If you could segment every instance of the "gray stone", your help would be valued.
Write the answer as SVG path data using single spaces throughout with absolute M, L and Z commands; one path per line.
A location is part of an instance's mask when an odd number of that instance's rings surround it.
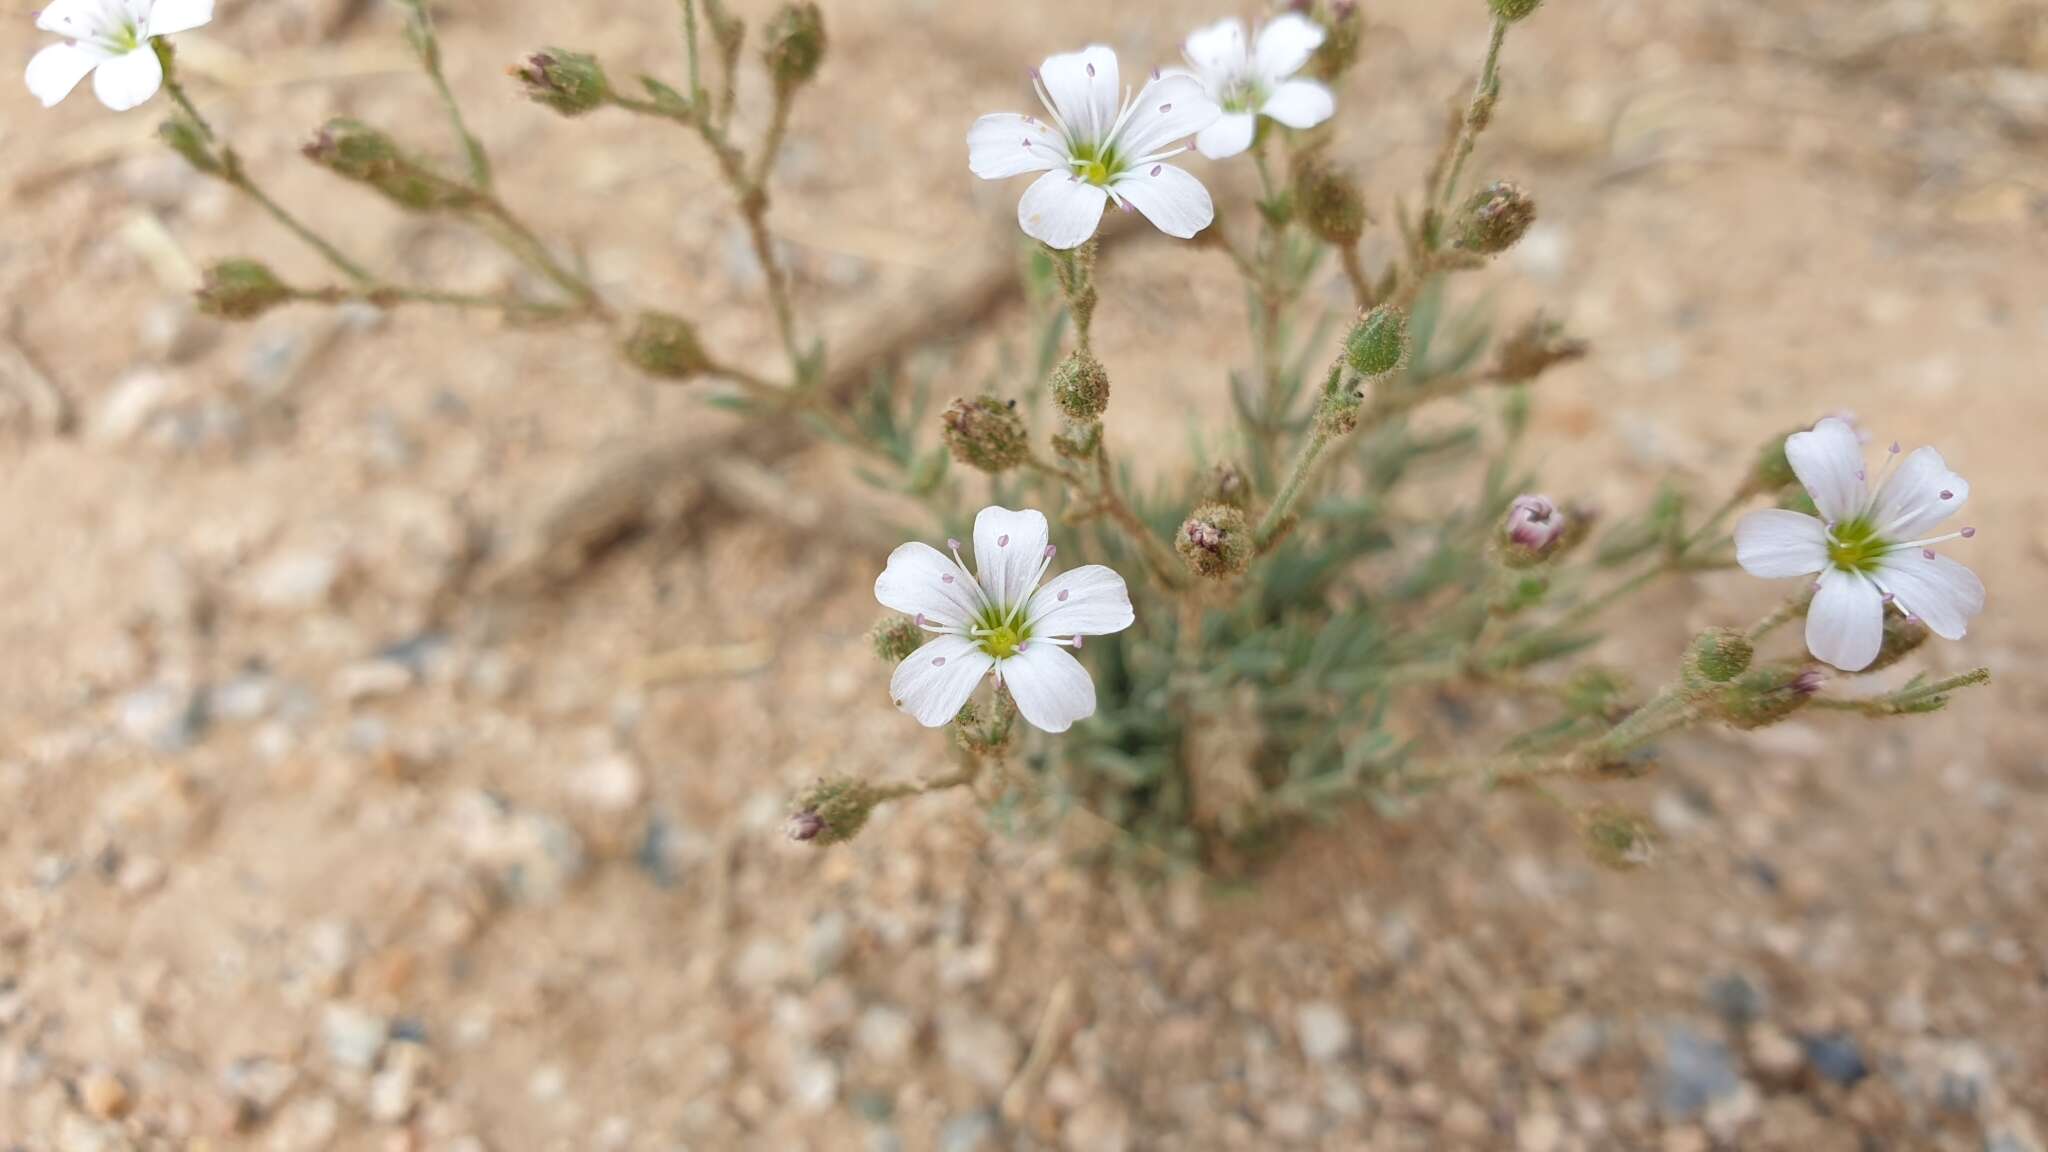
M 1682 1023 L 1673 1023 L 1665 1028 L 1658 1087 L 1659 1106 L 1667 1118 L 1678 1120 L 1691 1119 L 1704 1113 L 1717 1102 L 1731 1098 L 1743 1087 L 1733 1056 L 1725 1044 Z
M 329 1059 L 341 1067 L 366 1072 L 375 1067 L 389 1036 L 389 1022 L 383 1017 L 352 1005 L 336 1002 L 326 1006 L 321 1019 L 321 1033 Z
M 1350 1050 L 1352 1042 L 1351 1024 L 1339 1006 L 1326 1001 L 1313 1001 L 1301 1005 L 1296 1012 L 1297 1038 L 1305 1057 L 1313 1063 L 1326 1064 L 1342 1059 Z

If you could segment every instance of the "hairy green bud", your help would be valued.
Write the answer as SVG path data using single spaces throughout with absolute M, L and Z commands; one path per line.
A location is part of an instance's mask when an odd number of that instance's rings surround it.
M 1232 578 L 1244 572 L 1252 559 L 1254 542 L 1252 528 L 1243 510 L 1225 504 L 1213 503 L 1200 506 L 1183 524 L 1176 538 L 1176 549 L 1190 570 L 1199 577 L 1221 580 Z
M 1825 678 L 1818 668 L 1773 666 L 1753 669 L 1740 675 L 1722 689 L 1716 702 L 1719 715 L 1730 726 L 1743 730 L 1752 730 L 1778 723 L 1800 710 L 1819 692 Z
M 1204 502 L 1225 505 L 1242 510 L 1248 510 L 1251 506 L 1254 494 L 1250 478 L 1240 466 L 1233 462 L 1221 462 L 1212 467 L 1203 490 L 1202 498 Z
M 215 153 L 200 125 L 180 110 L 174 113 L 159 125 L 158 134 L 163 143 L 181 157 L 197 171 L 207 175 L 220 175 L 223 170 L 222 160 Z
M 668 313 L 645 311 L 640 313 L 622 346 L 622 352 L 626 360 L 641 371 L 658 378 L 681 381 L 695 378 L 704 374 L 712 364 L 694 327 L 688 320 Z
M 1068 356 L 1056 369 L 1052 378 L 1053 400 L 1062 413 L 1077 421 L 1089 421 L 1099 418 L 1106 409 L 1110 395 L 1110 381 L 1104 366 L 1089 352 L 1078 350 Z
M 818 4 L 806 1 L 786 5 L 771 18 L 765 30 L 764 60 L 778 87 L 786 93 L 811 81 L 821 66 L 827 48 L 827 38 Z
M 1497 19 L 1510 23 L 1518 22 L 1532 15 L 1541 5 L 1544 0 L 1488 0 L 1489 8 Z
M 793 841 L 815 844 L 822 847 L 849 841 L 859 834 L 880 799 L 871 785 L 851 777 L 838 776 L 820 780 L 800 794 L 791 805 L 785 833 Z
M 998 474 L 1025 462 L 1030 456 L 1028 433 L 1013 401 L 1005 402 L 993 396 L 956 399 L 943 414 L 944 440 L 957 461 L 990 474 Z
M 1588 346 L 1585 341 L 1567 336 L 1562 326 L 1539 313 L 1532 316 L 1504 341 L 1499 351 L 1496 374 L 1502 382 L 1519 383 L 1534 380 L 1553 366 L 1582 358 L 1587 354 Z
M 1631 870 L 1643 867 L 1653 860 L 1656 848 L 1656 836 L 1652 824 L 1640 814 L 1616 807 L 1600 806 L 1586 813 L 1583 818 L 1583 834 L 1588 851 L 1599 864 L 1618 870 Z
M 511 72 L 529 99 L 552 109 L 566 117 L 576 117 L 599 109 L 609 102 L 611 91 L 607 77 L 595 56 L 552 48 L 531 54 Z
M 1348 170 L 1331 165 L 1314 153 L 1299 153 L 1293 171 L 1294 202 L 1298 215 L 1317 237 L 1332 245 L 1348 248 L 1358 242 L 1368 222 L 1368 213 L 1355 176 Z
M 1722 684 L 1733 680 L 1749 669 L 1754 655 L 1753 645 L 1741 631 L 1725 628 L 1711 628 L 1699 634 L 1690 644 L 1683 662 L 1686 679 L 1696 684 Z
M 885 663 L 896 664 L 907 658 L 926 642 L 928 637 L 915 620 L 899 616 L 888 616 L 879 621 L 870 632 L 871 642 L 878 657 Z
M 1786 451 L 1786 441 L 1792 433 L 1775 435 L 1759 450 L 1745 485 L 1746 492 L 1761 495 L 1779 492 L 1797 483 L 1798 479 Z
M 1347 339 L 1346 357 L 1349 367 L 1360 376 L 1371 379 L 1395 372 L 1405 362 L 1408 351 L 1407 317 L 1401 310 L 1390 305 L 1380 305 L 1363 317 L 1355 326 Z
M 1498 181 L 1480 190 L 1468 199 L 1458 216 L 1454 228 L 1455 244 L 1459 249 L 1484 255 L 1495 255 L 1506 251 L 1521 239 L 1536 219 L 1535 200 L 1520 185 L 1507 181 Z
M 197 292 L 198 310 L 204 314 L 230 319 L 245 320 L 257 317 L 295 298 L 296 292 L 265 265 L 253 260 L 237 259 L 220 262 L 205 270 L 202 287 Z
M 307 158 L 338 175 L 369 186 L 403 208 L 418 211 L 434 211 L 475 207 L 481 200 L 475 190 L 436 173 L 404 155 L 388 135 L 360 121 L 342 118 L 329 121 L 301 150 Z

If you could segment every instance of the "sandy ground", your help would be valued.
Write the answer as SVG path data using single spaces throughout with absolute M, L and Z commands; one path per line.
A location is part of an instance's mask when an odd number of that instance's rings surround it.
M 1655 870 L 1617 877 L 1588 864 L 1558 809 L 1533 796 L 1448 796 L 1398 820 L 1363 812 L 1300 838 L 1251 889 L 1080 871 L 1049 841 L 999 835 L 959 798 L 889 811 L 852 847 L 809 853 L 775 834 L 788 790 L 825 769 L 893 776 L 936 766 L 944 748 L 893 713 L 862 638 L 883 553 L 830 450 L 777 466 L 853 527 L 816 533 L 745 516 L 654 526 L 559 584 L 479 591 L 558 493 L 639 445 L 727 428 L 695 395 L 638 381 L 590 341 L 444 315 L 287 312 L 243 328 L 193 318 L 182 301 L 195 263 L 250 252 L 309 282 L 320 270 L 282 231 L 152 146 L 153 112 L 111 117 L 84 96 L 43 114 L 17 89 L 0 98 L 0 461 L 0 1147 L 32 1149 L 1493 1149 L 2041 1149 L 2048 1136 L 2048 797 L 2043 650 L 2039 363 L 2048 332 L 2048 18 L 2030 0 L 1556 1 L 1511 44 L 1505 109 L 1476 166 L 1536 188 L 1544 223 L 1480 285 L 1506 309 L 1544 302 L 1595 343 L 1594 358 L 1546 380 L 1537 421 L 1551 489 L 1626 508 L 1667 475 L 1715 495 L 1771 432 L 1849 407 L 1880 437 L 1935 442 L 1973 482 L 1971 559 L 1992 595 L 1969 640 L 1928 650 L 1929 667 L 1993 666 L 1998 682 L 1928 721 L 1880 727 L 1801 719 L 1751 739 L 1688 738 L 1624 797 L 1654 813 L 1669 847 Z M 829 3 L 835 48 L 819 92 L 797 116 L 779 202 L 806 309 L 843 334 L 1003 231 L 1018 187 L 982 187 L 965 173 L 959 135 L 976 112 L 1023 106 L 1025 66 L 1091 38 L 1159 60 L 1213 5 Z M 444 14 L 451 73 L 520 208 L 587 258 L 608 292 L 700 315 L 719 346 L 772 363 L 757 276 L 704 157 L 686 141 L 613 116 L 570 125 L 516 100 L 501 71 L 525 47 L 586 45 L 625 71 L 679 66 L 668 4 L 463 0 Z M 479 288 L 511 271 L 459 229 L 406 220 L 301 163 L 295 145 L 325 116 L 357 114 L 447 147 L 387 12 L 326 0 L 223 4 L 221 21 L 186 47 L 196 90 L 273 188 L 385 268 Z M 1222 404 L 1219 364 L 1246 358 L 1239 294 L 1223 260 L 1152 245 L 1107 269 L 1099 337 L 1119 384 L 1114 436 L 1128 447 Z M 1485 36 L 1479 1 L 1386 0 L 1342 104 L 1338 146 L 1389 191 L 1413 182 Z M 1693 627 L 1752 617 L 1776 593 L 1736 575 L 1658 593 L 1610 644 L 1614 659 L 1651 667 Z M 978 378 L 995 357 L 984 340 L 921 361 L 936 381 Z M 9 17 L 0 59 L 26 60 L 38 35 Z

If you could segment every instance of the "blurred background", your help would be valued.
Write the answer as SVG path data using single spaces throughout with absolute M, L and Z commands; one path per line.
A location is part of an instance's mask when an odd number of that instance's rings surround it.
M 0 1145 L 34 1150 L 1184 1149 L 1922 1149 L 2039 1152 L 2048 1138 L 2048 775 L 2039 590 L 2048 546 L 2039 446 L 2048 301 L 2048 17 L 2037 0 L 1554 0 L 1510 39 L 1502 109 L 1471 174 L 1524 181 L 1543 206 L 1538 229 L 1460 297 L 1511 314 L 1542 304 L 1594 343 L 1592 358 L 1544 379 L 1533 431 L 1551 493 L 1630 510 L 1667 477 L 1717 500 L 1768 438 L 1845 407 L 1880 441 L 1935 442 L 1974 485 L 1968 548 L 1991 599 L 1969 640 L 1924 649 L 1923 667 L 1993 666 L 1998 681 L 1930 720 L 1877 726 L 1817 715 L 1744 738 L 1688 737 L 1619 797 L 1652 813 L 1668 843 L 1655 869 L 1622 877 L 1591 865 L 1563 808 L 1535 794 L 1449 795 L 1400 814 L 1353 811 L 1238 882 L 1084 869 L 1056 842 L 1001 835 L 960 795 L 888 810 L 850 847 L 811 852 L 779 836 L 787 794 L 825 770 L 894 777 L 939 766 L 945 743 L 896 715 L 863 636 L 895 509 L 860 491 L 842 454 L 739 433 L 700 393 L 634 377 L 592 333 L 514 331 L 483 317 L 300 308 L 225 327 L 186 302 L 205 262 L 254 255 L 307 284 L 324 272 L 286 232 L 155 145 L 163 103 L 115 116 L 82 92 L 46 113 L 17 85 L 0 95 Z M 1228 5 L 833 0 L 826 70 L 796 115 L 775 209 L 809 323 L 837 348 L 957 290 L 962 261 L 1009 254 L 1020 182 L 986 186 L 966 173 L 963 132 L 978 113 L 1031 107 L 1025 71 L 1047 54 L 1102 40 L 1135 68 L 1175 62 L 1180 37 Z M 664 0 L 453 0 L 438 6 L 449 72 L 513 202 L 615 296 L 697 316 L 717 348 L 767 369 L 778 356 L 746 239 L 695 140 L 614 114 L 569 123 L 519 99 L 503 71 L 529 48 L 594 50 L 619 74 L 683 74 L 675 7 Z M 387 7 L 360 0 L 221 0 L 217 22 L 179 44 L 193 94 L 275 194 L 402 279 L 502 288 L 517 270 L 459 226 L 405 217 L 308 166 L 295 149 L 328 116 L 358 115 L 441 157 L 455 152 Z M 1224 366 L 1247 359 L 1240 289 L 1216 251 L 1139 242 L 1107 264 L 1096 338 L 1118 384 L 1110 435 L 1163 476 L 1222 438 Z M 1361 166 L 1380 216 L 1416 183 L 1485 45 L 1481 0 L 1377 0 L 1362 61 L 1340 92 L 1334 153 Z M 1622 618 L 1601 656 L 1657 676 L 1692 628 L 1752 619 L 1782 591 L 1733 574 L 1665 588 Z M 910 359 L 940 397 L 978 390 L 1030 323 L 1000 307 L 982 332 Z M 1414 707 L 1484 726 L 1518 719 L 1490 702 L 1419 695 Z M 19 2 L 0 28 L 0 58 L 24 63 L 43 39 Z M 1248 209 L 1249 167 L 1196 164 L 1228 209 Z M 750 73 L 739 119 L 758 132 L 767 93 Z

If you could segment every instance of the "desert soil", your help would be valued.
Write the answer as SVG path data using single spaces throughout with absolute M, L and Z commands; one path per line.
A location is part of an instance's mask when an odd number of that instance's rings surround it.
M 1300 837 L 1250 887 L 1086 869 L 1051 841 L 1002 835 L 961 795 L 886 811 L 855 845 L 812 852 L 778 835 L 788 792 L 827 769 L 894 778 L 939 766 L 944 744 L 896 715 L 865 641 L 884 515 L 831 448 L 724 476 L 753 501 L 691 502 L 680 481 L 626 496 L 637 530 L 582 564 L 527 564 L 565 493 L 648 446 L 712 443 L 732 427 L 700 394 L 636 379 L 590 333 L 513 331 L 481 317 L 290 310 L 238 327 L 190 313 L 195 266 L 250 253 L 311 284 L 323 271 L 283 230 L 153 145 L 156 106 L 117 118 L 82 94 L 46 113 L 15 88 L 0 97 L 0 696 L 0 1147 L 30 1149 L 875 1149 L 1922 1149 L 2039 1152 L 2048 1136 L 2047 692 L 2040 367 L 2048 323 L 2048 19 L 2034 0 L 1717 0 L 1687 4 L 1555 0 L 1510 43 L 1506 104 L 1474 170 L 1525 180 L 1542 199 L 1539 229 L 1467 291 L 1565 316 L 1596 353 L 1545 381 L 1535 428 L 1552 491 L 1626 509 L 1668 476 L 1711 499 L 1772 433 L 1847 407 L 1879 438 L 1936 442 L 1973 484 L 1971 560 L 1991 590 L 1971 637 L 1919 657 L 1939 671 L 1990 664 L 1998 680 L 1935 718 L 1881 725 L 1802 718 L 1753 737 L 1693 736 L 1616 797 L 1653 813 L 1667 844 L 1654 869 L 1620 876 L 1592 866 L 1558 807 L 1533 794 L 1450 794 L 1398 815 L 1359 811 Z M 977 112 L 1025 106 L 1025 67 L 1090 39 L 1160 62 L 1215 4 L 829 2 L 834 48 L 818 91 L 797 114 L 777 200 L 806 315 L 845 340 L 979 250 L 1001 251 L 1018 187 L 971 180 L 960 137 Z M 758 274 L 705 156 L 688 139 L 615 116 L 567 123 L 517 99 L 502 70 L 535 45 L 587 46 L 625 72 L 679 70 L 673 5 L 460 0 L 443 11 L 450 72 L 515 201 L 616 296 L 698 315 L 717 346 L 772 367 Z M 460 227 L 404 218 L 303 164 L 295 147 L 326 116 L 359 115 L 446 155 L 438 114 L 383 7 L 332 0 L 222 1 L 220 21 L 185 44 L 194 90 L 276 193 L 402 276 L 488 289 L 512 270 Z M 1185 411 L 1222 415 L 1222 365 L 1246 360 L 1240 295 L 1222 258 L 1154 243 L 1108 266 L 1099 342 L 1119 381 L 1113 435 L 1122 447 L 1185 442 Z M 1465 87 L 1486 33 L 1480 0 L 1383 0 L 1341 104 L 1337 149 L 1369 173 L 1381 208 L 1426 165 L 1444 101 Z M 1662 590 L 1621 620 L 1606 655 L 1655 673 L 1693 627 L 1751 619 L 1777 592 L 1734 574 Z M 939 390 L 971 391 L 1024 320 L 917 360 Z M 24 61 L 40 40 L 21 10 L 0 23 L 0 59 Z M 758 126 L 766 93 L 748 84 L 741 121 Z M 1211 169 L 1215 184 L 1243 196 L 1247 172 Z

